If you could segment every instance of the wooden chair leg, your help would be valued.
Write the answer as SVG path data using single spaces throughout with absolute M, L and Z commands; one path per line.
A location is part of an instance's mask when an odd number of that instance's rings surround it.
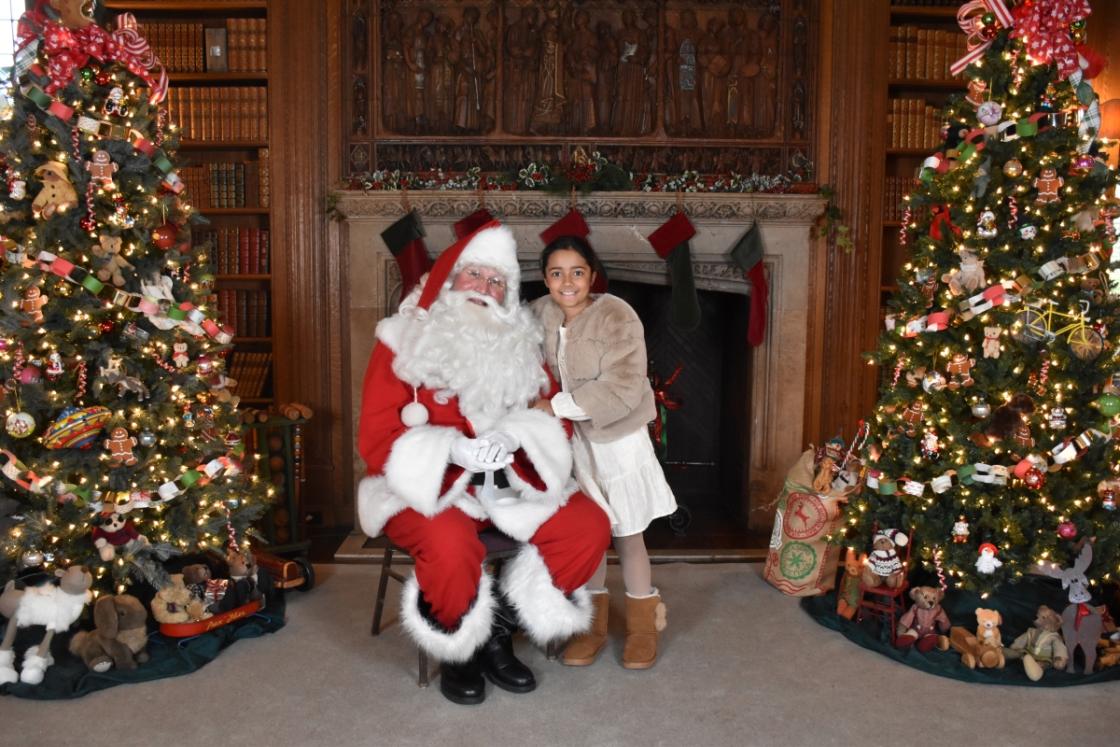
M 381 622 L 388 581 L 391 574 L 391 566 L 393 554 L 393 547 L 386 547 L 384 552 L 383 559 L 371 627 L 371 635 L 375 636 L 379 635 L 381 627 Z
M 428 687 L 430 682 L 429 675 L 429 666 L 427 654 L 423 649 L 418 649 L 418 686 L 424 688 Z

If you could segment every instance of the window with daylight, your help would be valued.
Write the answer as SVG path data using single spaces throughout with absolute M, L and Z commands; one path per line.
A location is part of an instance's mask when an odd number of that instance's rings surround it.
M 7 69 L 12 66 L 15 48 L 16 28 L 20 17 L 24 11 L 26 4 L 25 0 L 0 0 L 0 69 Z

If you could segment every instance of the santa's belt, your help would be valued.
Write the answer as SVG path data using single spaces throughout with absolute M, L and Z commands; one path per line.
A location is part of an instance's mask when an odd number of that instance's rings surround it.
M 494 487 L 497 489 L 506 489 L 510 487 L 507 477 L 503 471 L 494 471 Z M 482 486 L 484 483 L 486 472 L 473 473 L 469 484 L 475 486 Z

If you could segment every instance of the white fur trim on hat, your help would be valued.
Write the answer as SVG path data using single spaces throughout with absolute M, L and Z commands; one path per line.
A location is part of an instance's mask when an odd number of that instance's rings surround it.
M 905 533 L 893 528 L 879 530 L 873 539 L 887 539 L 897 546 L 902 547 L 908 544 L 909 538 Z
M 493 619 L 494 600 L 492 594 L 492 579 L 483 568 L 475 601 L 461 619 L 458 628 L 452 632 L 447 632 L 436 627 L 420 613 L 420 588 L 414 574 L 405 582 L 402 592 L 401 620 L 402 626 L 419 647 L 442 662 L 451 663 L 464 663 L 490 638 Z
M 587 630 L 591 625 L 592 609 L 590 595 L 584 586 L 576 590 L 569 596 L 554 585 L 552 578 L 536 547 L 526 543 L 512 560 L 507 561 L 500 580 L 501 589 L 515 609 L 525 631 L 536 644 L 544 646 L 550 641 L 569 637 Z
M 469 265 L 484 266 L 500 270 L 506 275 L 507 283 L 520 282 L 520 268 L 517 257 L 517 244 L 512 232 L 508 227 L 499 225 L 478 231 L 463 249 L 455 264 L 453 273 Z

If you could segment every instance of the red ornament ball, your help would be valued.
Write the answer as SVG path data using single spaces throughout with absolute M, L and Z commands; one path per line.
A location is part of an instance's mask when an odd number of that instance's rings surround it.
M 1039 469 L 1033 467 L 1025 473 L 1023 480 L 1027 487 L 1035 490 L 1040 489 L 1045 485 L 1046 479 L 1046 474 Z
M 109 334 L 113 331 L 114 327 L 114 323 L 112 320 L 106 319 L 99 324 L 100 331 L 104 334 Z
M 81 228 L 87 232 L 91 232 L 96 229 L 97 223 L 96 219 L 88 215 L 81 217 L 79 223 Z
M 176 243 L 178 232 L 178 227 L 170 223 L 166 223 L 153 230 L 152 235 L 152 241 L 158 248 L 165 251 L 171 248 Z
M 105 86 L 109 84 L 112 79 L 110 74 L 106 71 L 102 70 L 95 73 L 95 80 L 97 84 L 101 86 Z
M 1059 536 L 1063 539 L 1071 540 L 1077 537 L 1078 531 L 1076 526 L 1073 522 L 1068 521 L 1060 523 L 1057 530 Z

